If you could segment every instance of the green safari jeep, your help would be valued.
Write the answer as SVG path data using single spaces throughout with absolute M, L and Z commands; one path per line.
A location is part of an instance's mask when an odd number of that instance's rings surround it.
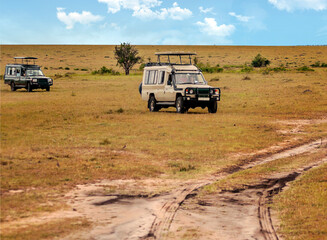
M 14 57 L 15 61 L 15 64 L 7 64 L 5 70 L 4 79 L 4 83 L 11 86 L 11 91 L 15 91 L 20 88 L 25 88 L 29 93 L 34 89 L 42 88 L 40 89 L 46 89 L 46 91 L 50 91 L 50 86 L 54 85 L 53 84 L 53 80 L 50 78 L 45 76 L 41 70 L 40 66 L 35 65 L 35 60 L 38 58 L 32 57 Z M 16 63 L 18 59 L 22 60 L 22 64 Z M 28 64 L 30 60 L 34 60 L 34 64 Z

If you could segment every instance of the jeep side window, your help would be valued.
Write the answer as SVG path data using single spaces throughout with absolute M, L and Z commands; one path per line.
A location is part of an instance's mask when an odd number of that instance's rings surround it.
M 167 85 L 172 85 L 172 74 L 169 74 L 169 79 L 168 77 Z
M 17 69 L 16 76 L 19 77 L 20 75 L 20 69 Z
M 150 72 L 149 70 L 148 76 L 149 74 L 147 84 L 152 85 L 157 83 L 157 71 L 155 70 L 151 70 Z
M 144 84 L 149 84 L 149 71 L 146 71 L 145 74 L 145 79 Z
M 159 84 L 163 84 L 164 82 L 165 76 L 165 72 L 164 71 L 160 71 L 159 74 L 159 79 L 158 77 L 159 81 Z

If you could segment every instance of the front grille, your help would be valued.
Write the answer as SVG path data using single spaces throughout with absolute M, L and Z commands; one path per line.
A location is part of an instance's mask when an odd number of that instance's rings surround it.
M 38 79 L 38 83 L 41 84 L 47 84 L 48 82 L 48 80 L 46 79 Z
M 207 88 L 201 89 L 203 88 L 198 88 L 198 94 L 201 95 L 208 95 L 209 93 L 209 89 Z

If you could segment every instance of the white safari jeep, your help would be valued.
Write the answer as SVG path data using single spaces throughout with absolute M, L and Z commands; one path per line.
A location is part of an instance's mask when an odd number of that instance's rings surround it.
M 191 56 L 197 54 L 193 53 L 177 52 L 162 52 L 160 53 L 154 53 L 157 55 L 158 59 L 157 63 L 149 63 L 145 65 L 142 83 L 140 85 L 139 90 L 143 100 L 148 101 L 148 107 L 151 112 L 159 111 L 161 108 L 165 108 L 173 106 L 176 107 L 177 114 L 187 112 L 191 108 L 199 107 L 208 108 L 209 113 L 217 113 L 217 101 L 220 101 L 220 89 L 209 86 L 205 80 L 200 70 L 192 64 Z M 169 62 L 161 62 L 160 56 L 166 56 Z M 183 56 L 188 56 L 188 62 L 183 64 L 182 59 Z M 171 63 L 171 58 L 179 59 L 178 63 Z

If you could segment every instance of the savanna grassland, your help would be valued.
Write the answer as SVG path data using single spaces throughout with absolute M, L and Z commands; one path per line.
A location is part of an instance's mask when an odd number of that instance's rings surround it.
M 168 179 L 196 179 L 238 164 L 247 155 L 269 147 L 282 144 L 288 147 L 327 137 L 327 121 L 315 121 L 311 124 L 304 124 L 299 131 L 293 131 L 292 121 L 327 120 L 327 67 L 310 67 L 317 62 L 327 63 L 327 46 L 271 47 L 183 46 L 136 46 L 145 63 L 150 59 L 156 61 L 154 53 L 160 51 L 190 51 L 198 53 L 198 61 L 208 66 L 220 66 L 224 70 L 219 73 L 203 73 L 210 85 L 221 88 L 222 95 L 217 114 L 208 114 L 206 109 L 197 108 L 185 114 L 176 114 L 173 107 L 151 114 L 147 109 L 147 103 L 141 100 L 138 89 L 143 74 L 136 65 L 130 76 L 95 75 L 90 73 L 104 66 L 123 72 L 116 64 L 113 52 L 114 46 L 52 46 L 42 45 L 22 46 L 2 45 L 1 50 L 1 75 L 6 64 L 12 62 L 14 56 L 34 56 L 39 58 L 37 63 L 42 66 L 44 73 L 55 80 L 50 92 L 35 90 L 30 93 L 24 89 L 11 92 L 8 85 L 1 84 L 1 222 L 5 223 L 53 211 L 67 207 L 62 196 L 78 184 L 88 183 L 103 179 L 144 179 L 149 178 Z M 77 229 L 89 226 L 85 220 L 75 219 L 76 225 L 59 223 L 43 226 L 38 238 L 49 238 Z M 293 161 L 288 160 L 270 167 L 265 166 L 244 175 L 249 182 L 269 172 L 294 166 L 289 166 Z M 247 67 L 258 53 L 270 60 L 272 64 L 266 68 L 254 68 Z M 13 231 L 2 229 L 2 238 L 25 238 L 27 229 L 20 229 Z M 229 182 L 217 183 L 214 187 L 229 188 L 238 183 L 233 180 Z M 293 164 L 299 167 L 313 158 L 303 156 Z M 316 182 L 320 181 L 313 173 L 303 180 L 310 179 Z M 281 208 L 286 209 L 288 202 L 281 196 Z M 326 205 L 318 205 L 318 210 L 326 212 Z M 320 169 L 319 176 L 326 176 Z M 321 157 L 325 152 L 316 154 Z M 300 188 L 297 184 L 296 191 Z

